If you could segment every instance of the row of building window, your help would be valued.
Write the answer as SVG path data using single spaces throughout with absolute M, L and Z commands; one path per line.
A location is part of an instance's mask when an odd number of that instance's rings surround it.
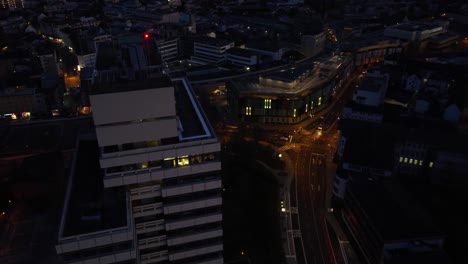
M 400 163 L 402 163 L 416 165 L 423 166 L 424 164 L 423 160 L 414 159 L 405 157 L 400 157 L 399 160 Z M 433 162 L 429 162 L 428 167 L 432 168 L 434 164 Z
M 271 109 L 272 107 L 272 100 L 270 99 L 264 99 L 264 109 Z M 245 109 L 245 115 L 249 116 L 252 115 L 252 108 L 251 106 L 247 106 Z M 322 97 L 319 97 L 318 100 L 317 105 L 320 106 L 322 102 Z M 297 115 L 297 110 L 298 109 L 294 108 L 293 113 L 293 117 L 296 117 Z M 312 102 L 311 100 L 310 109 L 311 110 L 313 110 L 314 104 L 313 100 Z M 306 104 L 305 109 L 305 113 L 307 113 L 309 109 L 308 108 L 309 104 Z
M 130 164 L 121 166 L 111 167 L 107 168 L 107 173 L 123 172 L 128 171 L 132 171 L 141 169 L 156 168 L 170 168 L 187 166 L 195 164 L 198 164 L 215 160 L 217 158 L 214 152 L 208 154 L 194 155 L 189 156 L 189 155 L 177 157 L 166 158 L 162 160 L 151 161 L 134 164 Z
M 264 108 L 267 109 L 271 109 L 271 99 L 265 99 L 264 102 Z M 248 115 L 252 115 L 252 111 L 251 113 L 252 107 L 248 106 L 247 105 L 246 110 L 249 109 L 249 110 L 249 114 L 247 114 L 248 111 L 245 111 L 247 116 Z M 319 97 L 317 101 L 317 104 L 319 107 L 322 103 L 322 97 Z M 310 110 L 314 109 L 314 101 L 310 101 Z M 305 111 L 307 113 L 309 106 L 309 104 L 306 104 Z M 296 110 L 295 108 L 294 110 Z

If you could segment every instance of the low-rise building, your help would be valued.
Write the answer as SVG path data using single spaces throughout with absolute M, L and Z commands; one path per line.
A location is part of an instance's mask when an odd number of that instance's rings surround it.
M 301 121 L 328 105 L 333 94 L 340 89 L 343 81 L 349 74 L 352 69 L 352 59 L 348 56 L 323 56 L 314 63 L 297 66 L 291 66 L 290 68 L 260 76 L 255 81 L 249 80 L 234 80 L 230 81 L 226 84 L 228 100 L 232 111 L 237 112 L 241 120 L 246 121 L 252 121 L 266 123 L 276 123 L 293 124 Z
M 387 27 L 384 32 L 385 36 L 391 37 L 411 42 L 419 42 L 438 35 L 442 33 L 446 32 L 445 27 L 434 23 L 414 22 L 406 22 L 408 23 L 399 24 Z
M 283 55 L 286 50 L 286 49 L 282 47 L 276 43 L 266 43 L 254 42 L 250 42 L 245 45 L 245 48 L 249 50 L 271 58 L 273 61 L 277 61 L 281 60 Z
M 343 111 L 343 118 L 353 119 L 380 123 L 383 118 L 383 104 L 389 80 L 389 75 L 375 71 L 369 71 L 358 88 L 354 92 L 352 100 L 345 107 Z
M 191 58 L 192 63 L 197 64 L 214 64 L 221 63 L 225 61 L 225 54 L 227 50 L 234 47 L 234 42 L 226 40 L 219 39 L 207 37 L 195 39 L 193 44 L 194 48 L 193 54 Z
M 257 55 L 253 52 L 246 49 L 236 48 L 230 48 L 226 53 L 226 61 L 235 65 L 244 66 L 253 66 L 258 64 L 258 59 Z
M 322 52 L 325 49 L 326 35 L 323 31 L 316 34 L 306 34 L 302 35 L 301 44 L 302 51 L 303 51 L 305 56 L 308 57 L 315 56 Z

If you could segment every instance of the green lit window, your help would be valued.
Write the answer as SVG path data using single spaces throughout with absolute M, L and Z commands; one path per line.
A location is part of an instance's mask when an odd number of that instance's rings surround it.
M 297 111 L 295 108 L 293 112 L 293 117 L 296 117 L 297 115 Z
M 312 110 L 314 106 L 314 102 L 312 100 L 311 103 L 310 109 Z
M 419 162 L 419 166 L 423 166 L 423 160 L 420 160 Z
M 320 96 L 318 99 L 318 106 L 320 106 L 322 102 L 322 98 Z
M 305 109 L 306 114 L 308 111 L 308 104 L 306 104 Z
M 265 99 L 264 102 L 264 108 L 267 109 L 271 109 L 271 99 Z
M 433 162 L 429 162 L 429 167 L 432 168 L 434 164 Z
M 404 163 L 408 163 L 408 158 L 404 158 Z
M 402 157 L 400 157 L 399 160 L 400 163 L 403 162 L 404 158 Z
M 411 164 L 413 164 L 413 159 L 410 159 L 409 162 Z

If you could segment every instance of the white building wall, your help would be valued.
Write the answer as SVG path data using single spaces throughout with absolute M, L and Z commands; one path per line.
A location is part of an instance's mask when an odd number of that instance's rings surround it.
M 138 122 L 121 125 L 111 125 L 99 127 L 96 128 L 96 132 L 100 146 L 119 145 L 119 144 L 132 143 L 150 140 L 157 140 L 163 138 L 170 138 L 177 134 L 177 121 L 175 117 L 171 119 L 166 119 L 144 122 Z
M 140 88 L 135 86 L 135 91 L 120 92 L 105 94 L 90 95 L 91 104 L 93 108 L 93 118 L 96 126 L 117 123 L 139 120 L 140 119 L 149 119 L 171 117 L 175 117 L 176 115 L 174 91 L 174 87 L 157 88 L 153 89 L 137 90 Z M 172 131 L 174 136 L 177 136 L 177 131 Z M 148 100 L 148 98 L 154 98 L 154 100 Z M 132 102 L 140 102 L 137 104 Z

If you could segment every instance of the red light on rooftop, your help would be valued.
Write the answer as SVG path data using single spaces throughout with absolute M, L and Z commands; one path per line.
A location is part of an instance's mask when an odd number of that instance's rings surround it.
M 149 38 L 149 34 L 147 33 L 145 33 L 144 36 L 145 39 L 148 39 Z

